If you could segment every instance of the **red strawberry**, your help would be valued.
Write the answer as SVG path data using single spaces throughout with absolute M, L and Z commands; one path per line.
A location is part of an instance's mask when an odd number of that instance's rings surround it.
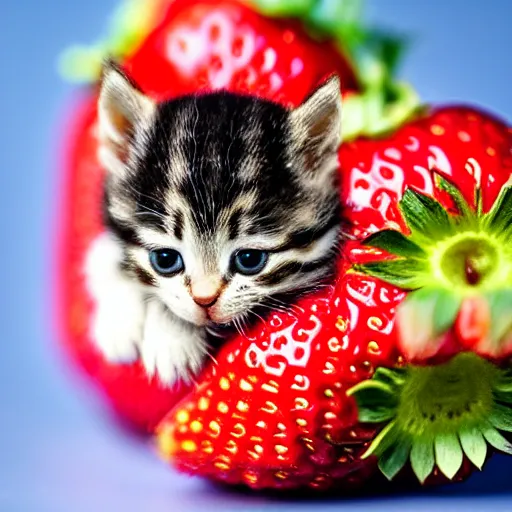
M 330 41 L 320 43 L 312 39 L 297 20 L 277 22 L 271 18 L 264 17 L 252 8 L 236 0 L 204 0 L 192 2 L 188 0 L 179 0 L 171 3 L 161 22 L 133 56 L 126 61 L 127 69 L 146 91 L 158 97 L 191 93 L 204 89 L 224 89 L 261 95 L 277 100 L 298 104 L 317 82 L 335 70 L 343 79 L 343 89 L 348 92 L 358 90 L 354 73 L 344 58 Z M 151 71 L 155 68 L 159 70 L 158 75 Z
M 498 431 L 512 432 L 512 372 L 470 352 L 463 352 L 454 324 L 458 313 L 448 293 L 442 293 L 435 287 L 441 271 L 457 293 L 469 286 L 476 295 L 510 289 L 509 277 L 496 281 L 493 272 L 508 274 L 510 256 L 506 244 L 493 244 L 499 232 L 506 236 L 512 207 L 502 208 L 511 190 L 503 187 L 512 172 L 512 133 L 502 121 L 468 107 L 433 110 L 390 136 L 376 140 L 363 139 L 344 145 L 340 151 L 341 172 L 344 180 L 343 200 L 352 235 L 371 237 L 362 244 L 354 240 L 346 244 L 335 285 L 298 303 L 289 314 L 276 313 L 248 334 L 232 340 L 218 353 L 218 365 L 206 369 L 196 389 L 180 402 L 158 427 L 158 442 L 163 456 L 182 471 L 255 488 L 328 487 L 353 486 L 366 480 L 378 466 L 387 478 L 407 479 L 412 473 L 419 482 L 436 483 L 461 478 L 483 465 L 491 448 L 512 454 L 512 447 Z M 415 332 L 398 325 L 397 311 L 410 301 L 420 329 L 427 329 L 429 335 L 413 338 L 413 355 L 432 354 L 447 347 L 436 340 L 446 334 L 450 349 L 434 366 L 413 365 L 406 357 L 412 340 L 402 334 Z M 495 212 L 486 217 L 476 216 L 472 201 L 475 190 L 482 212 Z M 499 309 L 498 324 L 506 334 L 505 311 Z M 498 255 L 487 248 L 491 242 Z M 486 251 L 490 265 L 479 249 Z
M 353 69 L 331 40 L 321 42 L 311 38 L 299 20 L 276 20 L 261 14 L 246 2 L 235 0 L 176 0 L 159 3 L 159 15 L 153 16 L 155 25 L 135 51 L 124 57 L 124 65 L 131 77 L 149 94 L 160 99 L 195 92 L 201 89 L 226 89 L 239 92 L 246 92 L 298 104 L 322 78 L 335 71 L 343 79 L 343 90 L 356 91 L 358 87 Z
M 316 24 L 318 33 L 328 35 L 323 43 L 309 36 L 298 20 L 277 20 L 259 13 L 245 3 L 234 0 L 215 1 L 211 0 L 152 0 L 152 10 L 146 0 L 135 0 L 116 28 L 113 42 L 92 51 L 93 69 L 107 52 L 124 56 L 124 65 L 144 88 L 156 97 L 173 96 L 205 87 L 212 88 L 223 86 L 235 90 L 260 94 L 292 104 L 304 97 L 324 75 L 333 72 L 339 73 L 350 96 L 345 101 L 345 112 L 350 114 L 344 128 L 348 136 L 379 131 L 401 121 L 416 105 L 415 96 L 400 84 L 392 83 L 383 62 L 373 61 L 372 71 L 381 70 L 374 78 L 357 69 L 364 91 L 360 94 L 353 93 L 360 88 L 346 59 L 335 47 L 350 37 L 350 32 L 338 23 L 329 22 L 329 13 L 303 8 L 293 14 Z M 85 290 L 82 271 L 85 254 L 92 241 L 101 231 L 100 198 L 103 173 L 96 160 L 96 96 L 93 88 L 71 113 L 69 134 L 65 149 L 65 201 L 62 205 L 60 243 L 57 265 L 59 304 L 64 343 L 71 355 L 97 383 L 115 410 L 139 428 L 151 432 L 154 426 L 187 390 L 173 391 L 161 388 L 157 382 L 150 382 L 139 365 L 118 366 L 107 364 L 95 348 L 88 334 L 92 304 Z M 75 51 L 71 57 L 75 75 L 88 70 L 83 59 Z M 381 101 L 391 88 L 398 100 L 389 105 Z M 195 50 L 185 44 L 195 40 Z M 179 49 L 169 54 L 168 45 Z
M 360 456 L 375 432 L 374 428 L 355 427 L 357 416 L 354 402 L 345 398 L 346 390 L 357 381 L 370 377 L 373 367 L 395 363 L 396 355 L 383 338 L 380 347 L 376 341 L 361 347 L 356 355 L 345 343 L 349 314 L 347 301 L 343 300 L 336 309 L 331 307 L 336 293 L 332 289 L 327 293 L 302 302 L 295 318 L 294 314 L 276 313 L 253 331 L 248 339 L 236 339 L 219 353 L 218 366 L 209 368 L 195 392 L 181 402 L 159 428 L 160 449 L 179 469 L 233 483 L 244 483 L 254 488 L 288 488 L 304 486 L 320 489 L 330 488 L 336 480 L 351 485 L 368 478 L 375 466 L 361 461 Z M 356 278 L 345 284 L 345 291 L 364 292 L 365 283 Z M 365 314 L 372 315 L 371 307 Z
M 362 134 L 375 134 L 398 125 L 411 116 L 418 106 L 418 98 L 409 85 L 394 81 L 394 74 L 403 45 L 398 37 L 366 29 L 359 20 L 358 2 L 318 2 L 310 0 L 201 0 L 125 0 L 125 4 L 112 23 L 109 40 L 95 44 L 92 48 L 72 47 L 62 56 L 61 68 L 64 75 L 78 82 L 96 82 L 100 74 L 102 60 L 107 54 L 120 59 L 130 76 L 149 94 L 159 99 L 205 90 L 221 89 L 258 95 L 291 105 L 297 105 L 327 76 L 335 73 L 340 77 L 344 94 L 345 138 Z

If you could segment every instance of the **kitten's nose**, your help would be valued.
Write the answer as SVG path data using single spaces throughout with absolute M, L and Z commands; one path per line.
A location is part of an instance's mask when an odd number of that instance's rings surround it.
M 205 296 L 192 296 L 193 299 L 195 303 L 202 307 L 206 308 L 210 307 L 214 305 L 218 299 L 219 295 L 217 292 L 215 295 Z
M 190 290 L 191 296 L 195 303 L 202 307 L 207 308 L 213 306 L 219 297 L 221 292 L 221 283 L 214 279 L 202 279 L 192 282 Z

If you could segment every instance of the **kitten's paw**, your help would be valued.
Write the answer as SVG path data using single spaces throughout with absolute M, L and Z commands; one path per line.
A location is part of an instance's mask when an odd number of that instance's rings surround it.
M 96 308 L 91 325 L 91 338 L 107 361 L 114 363 L 131 363 L 139 358 L 138 345 L 142 339 L 145 310 L 144 296 L 138 284 L 129 279 L 121 272 L 120 267 L 123 256 L 122 246 L 108 233 L 103 233 L 92 243 L 87 254 L 84 268 L 87 287 L 96 304 Z
M 180 381 L 190 383 L 202 368 L 207 354 L 207 345 L 204 331 L 188 324 L 174 317 L 166 311 L 164 307 L 154 300 L 148 306 L 143 338 L 140 348 L 142 362 L 149 376 L 157 375 L 162 384 L 172 387 Z
M 139 357 L 139 352 L 138 345 L 142 338 L 143 316 L 139 314 L 130 317 L 129 314 L 125 314 L 117 308 L 107 307 L 100 307 L 97 312 L 93 321 L 91 335 L 93 340 L 105 359 L 112 363 L 122 363 L 127 364 L 136 361 Z

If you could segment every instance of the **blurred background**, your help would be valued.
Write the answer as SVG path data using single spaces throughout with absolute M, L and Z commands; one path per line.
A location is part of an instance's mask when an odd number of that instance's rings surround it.
M 107 17 L 118 3 L 114 0 L 89 0 L 83 3 L 66 0 L 3 0 L 0 19 L 0 45 L 2 72 L 0 86 L 1 121 L 0 126 L 0 243 L 0 324 L 2 328 L 0 364 L 0 512 L 164 510 L 193 511 L 208 507 L 212 510 L 340 510 L 344 505 L 341 499 L 309 503 L 238 494 L 219 490 L 202 481 L 173 474 L 140 440 L 132 439 L 112 428 L 108 418 L 101 414 L 90 388 L 68 375 L 61 356 L 55 349 L 56 338 L 51 326 L 50 269 L 58 185 L 58 154 L 62 123 L 77 88 L 63 82 L 55 71 L 58 53 L 72 42 L 88 43 L 102 33 Z M 436 103 L 460 101 L 478 104 L 512 121 L 512 69 L 506 54 L 512 46 L 512 3 L 508 0 L 477 1 L 449 0 L 367 0 L 367 20 L 392 29 L 415 35 L 400 73 L 412 83 L 425 101 Z M 360 499 L 344 503 L 352 510 L 433 510 L 512 510 L 512 458 L 494 457 L 483 474 L 475 475 L 465 484 L 434 490 L 422 495 Z

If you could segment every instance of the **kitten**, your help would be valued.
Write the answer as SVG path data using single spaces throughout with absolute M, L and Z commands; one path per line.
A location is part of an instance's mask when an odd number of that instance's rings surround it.
M 104 192 L 104 219 L 106 230 L 91 246 L 86 261 L 86 283 L 97 305 L 91 335 L 108 361 L 130 362 L 140 357 L 149 376 L 157 375 L 165 386 L 192 379 L 200 370 L 208 353 L 207 327 L 239 322 L 256 308 L 278 306 L 275 296 L 303 293 L 325 282 L 332 275 L 340 231 L 337 149 L 341 142 L 341 99 L 339 78 L 332 77 L 294 110 L 262 99 L 225 92 L 188 96 L 157 104 L 140 90 L 114 62 L 106 62 L 98 104 L 99 159 L 107 174 Z

